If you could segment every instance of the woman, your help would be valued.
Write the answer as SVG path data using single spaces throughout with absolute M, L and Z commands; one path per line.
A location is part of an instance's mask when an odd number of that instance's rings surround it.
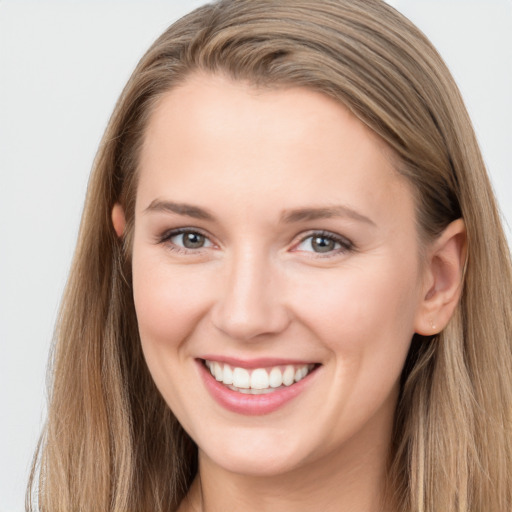
M 58 325 L 48 423 L 40 447 L 39 507 L 43 510 L 218 510 L 503 511 L 512 508 L 511 391 L 511 264 L 494 199 L 467 113 L 451 76 L 430 43 L 412 24 L 381 1 L 242 0 L 221 2 L 198 9 L 169 28 L 144 55 L 119 100 L 98 153 L 88 191 L 77 250 Z

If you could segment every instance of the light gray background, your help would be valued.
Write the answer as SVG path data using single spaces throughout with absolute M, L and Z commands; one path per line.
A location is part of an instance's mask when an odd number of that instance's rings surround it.
M 23 511 L 24 491 L 32 455 L 45 415 L 45 370 L 54 321 L 73 251 L 90 166 L 113 105 L 132 69 L 145 50 L 172 20 L 201 4 L 203 0 L 147 1 L 48 1 L 0 0 L 0 512 Z M 505 218 L 512 222 L 512 0 L 396 0 L 390 2 L 419 25 L 440 50 L 460 85 L 475 126 Z

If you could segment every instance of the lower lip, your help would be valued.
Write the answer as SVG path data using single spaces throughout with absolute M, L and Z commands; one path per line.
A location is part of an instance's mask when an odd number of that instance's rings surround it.
M 269 393 L 257 395 L 246 394 L 234 391 L 224 385 L 216 380 L 205 366 L 202 360 L 197 361 L 202 379 L 206 387 L 216 402 L 229 411 L 245 415 L 263 415 L 271 413 L 282 407 L 303 392 L 317 372 L 317 368 L 311 372 L 299 382 L 295 383 L 290 386 L 281 388 Z

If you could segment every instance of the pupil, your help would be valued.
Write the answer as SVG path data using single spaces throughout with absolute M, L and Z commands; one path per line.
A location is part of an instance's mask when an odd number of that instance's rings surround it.
M 312 243 L 313 249 L 317 252 L 328 252 L 333 250 L 335 245 L 334 241 L 325 237 L 317 237 L 313 238 Z
M 183 236 L 183 243 L 186 248 L 192 248 L 190 249 L 203 247 L 205 241 L 205 237 L 203 235 L 196 233 L 185 233 Z

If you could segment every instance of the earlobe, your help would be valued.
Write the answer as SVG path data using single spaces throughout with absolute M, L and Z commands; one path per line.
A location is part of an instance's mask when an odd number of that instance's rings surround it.
M 123 207 L 119 203 L 115 203 L 114 207 L 113 207 L 111 216 L 114 229 L 118 237 L 121 238 L 124 234 L 126 223 L 124 211 Z
M 467 237 L 463 219 L 457 219 L 448 225 L 440 236 L 433 242 L 428 250 L 428 255 L 423 299 L 417 312 L 415 330 L 418 334 L 429 336 L 436 334 L 444 329 L 452 316 L 459 301 L 462 289 L 464 269 L 467 251 Z

